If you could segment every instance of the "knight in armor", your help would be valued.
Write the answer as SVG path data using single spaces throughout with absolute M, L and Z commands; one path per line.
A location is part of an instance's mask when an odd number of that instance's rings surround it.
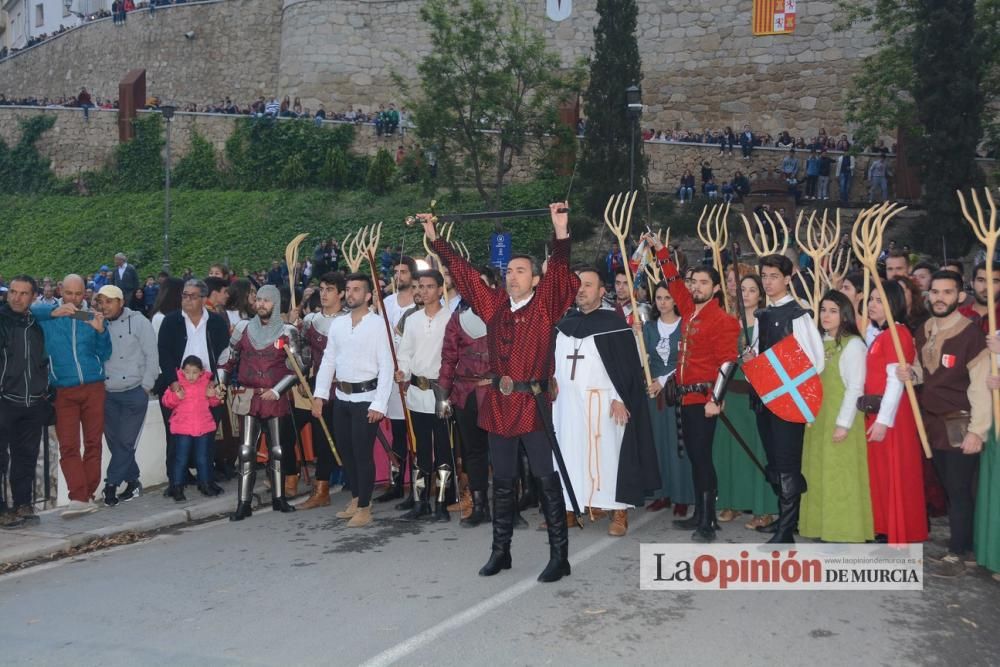
M 251 499 L 255 480 L 255 463 L 257 444 L 262 431 L 266 428 L 269 451 L 268 469 L 270 476 L 273 510 L 290 513 L 296 509 L 285 500 L 282 473 L 283 443 L 292 452 L 291 405 L 289 390 L 298 381 L 286 349 L 287 348 L 301 368 L 309 365 L 309 350 L 301 346 L 298 330 L 280 318 L 281 295 L 276 287 L 267 284 L 256 293 L 255 318 L 238 323 L 233 331 L 229 346 L 221 355 L 218 366 L 219 384 L 223 390 L 231 374 L 238 373 L 241 385 L 252 394 L 249 411 L 243 418 L 238 465 L 238 504 L 235 512 L 230 515 L 230 520 L 238 521 L 252 515 Z
M 332 272 L 321 275 L 319 289 L 321 310 L 307 314 L 302 323 L 302 336 L 310 352 L 312 362 L 313 384 L 326 347 L 331 323 L 337 318 L 347 314 L 342 305 L 346 284 L 343 274 L 338 272 Z M 315 483 L 310 497 L 298 507 L 301 511 L 330 505 L 330 479 L 337 465 L 321 425 L 324 421 L 332 433 L 333 419 L 333 401 L 325 404 L 320 418 L 310 416 L 312 436 L 316 458 Z
M 779 499 L 779 519 L 768 526 L 757 527 L 758 532 L 773 533 L 768 543 L 794 543 L 793 534 L 797 527 L 801 496 L 808 488 L 802 471 L 804 424 L 784 420 L 769 410 L 756 395 L 751 394 L 751 403 L 757 414 L 757 427 L 767 458 L 766 468 L 768 480 Z M 760 258 L 759 271 L 769 305 L 755 313 L 758 324 L 757 344 L 753 352 L 760 355 L 791 334 L 815 368 L 817 376 L 822 373 L 825 362 L 824 345 L 818 329 L 811 316 L 794 298 L 790 287 L 794 270 L 793 262 L 783 255 L 773 254 Z
M 694 514 L 690 518 L 674 520 L 674 524 L 685 529 L 694 529 L 692 540 L 698 542 L 713 542 L 719 528 L 715 511 L 718 481 L 713 459 L 712 447 L 717 420 L 729 381 L 735 373 L 739 327 L 738 320 L 724 310 L 721 303 L 721 277 L 715 269 L 707 265 L 693 267 L 687 283 L 683 280 L 666 247 L 650 233 L 643 236 L 654 248 L 668 289 L 684 322 L 681 337 L 677 367 L 677 391 L 681 398 L 681 421 L 685 444 L 691 464 L 696 502 Z
M 420 300 L 424 305 L 407 319 L 397 352 L 398 368 L 396 381 L 408 383 L 405 399 L 410 412 L 416 442 L 417 456 L 411 483 L 414 505 L 401 519 L 406 520 L 427 519 L 442 522 L 450 521 L 445 495 L 454 473 L 455 462 L 452 454 L 444 405 L 446 396 L 438 383 L 443 342 L 451 311 L 442 305 L 441 298 L 444 288 L 444 278 L 438 270 L 427 270 L 417 274 L 417 288 Z M 429 499 L 432 483 L 430 476 L 433 469 L 438 487 L 435 509 L 432 516 Z

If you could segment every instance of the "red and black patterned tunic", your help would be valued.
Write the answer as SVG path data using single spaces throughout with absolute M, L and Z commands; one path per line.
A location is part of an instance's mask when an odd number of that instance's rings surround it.
M 573 303 L 580 284 L 579 279 L 569 268 L 571 240 L 565 239 L 552 241 L 547 273 L 541 278 L 530 302 L 515 311 L 511 310 L 510 298 L 503 287 L 491 288 L 482 281 L 478 270 L 454 251 L 447 242 L 439 239 L 433 243 L 434 250 L 448 267 L 458 291 L 487 325 L 490 369 L 491 373 L 500 377 L 508 376 L 515 382 L 547 379 L 552 374 L 554 327 Z M 506 396 L 491 385 L 479 409 L 479 427 L 506 438 L 543 430 L 533 396 L 525 392 L 515 392 Z

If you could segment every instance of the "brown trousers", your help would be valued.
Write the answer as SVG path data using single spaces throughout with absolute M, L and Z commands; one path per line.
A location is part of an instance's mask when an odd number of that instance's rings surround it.
M 75 387 L 58 388 L 54 405 L 56 416 L 56 431 L 59 442 L 61 468 L 67 484 L 70 500 L 87 501 L 92 498 L 100 484 L 102 472 L 102 439 L 104 428 L 105 387 L 103 382 L 95 382 Z M 81 425 L 83 434 L 83 448 L 81 456 Z

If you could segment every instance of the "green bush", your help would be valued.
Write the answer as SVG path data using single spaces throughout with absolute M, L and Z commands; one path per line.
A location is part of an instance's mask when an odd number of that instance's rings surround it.
M 21 136 L 17 145 L 11 148 L 0 138 L 0 192 L 21 193 L 43 192 L 55 186 L 56 182 L 50 168 L 50 160 L 39 153 L 35 144 L 42 134 L 51 128 L 56 120 L 54 115 L 40 115 L 19 121 Z
M 345 189 L 348 185 L 350 170 L 350 165 L 345 151 L 336 147 L 328 150 L 327 154 L 320 177 L 321 184 L 334 189 Z
M 395 184 L 396 168 L 392 155 L 385 148 L 380 148 L 370 166 L 367 174 L 366 183 L 366 187 L 372 194 L 384 194 L 393 188 Z
M 187 154 L 179 161 L 172 174 L 172 183 L 181 188 L 196 189 L 209 189 L 218 188 L 222 183 L 222 176 L 218 166 L 217 156 L 214 148 L 211 143 L 195 131 L 192 131 L 190 148 Z
M 161 116 L 158 112 L 138 115 L 133 122 L 135 135 L 131 141 L 116 146 L 111 166 L 108 170 L 109 179 L 101 184 L 125 192 L 140 192 L 161 189 L 164 182 L 164 169 L 162 152 L 165 145 Z

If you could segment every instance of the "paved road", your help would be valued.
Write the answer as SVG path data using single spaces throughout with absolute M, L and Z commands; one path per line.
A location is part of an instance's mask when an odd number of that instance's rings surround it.
M 1000 585 L 980 572 L 952 580 L 929 577 L 924 591 L 892 594 L 873 592 L 722 592 L 687 594 L 639 591 L 638 583 L 639 542 L 678 542 L 688 535 L 670 528 L 668 512 L 638 514 L 628 537 L 614 541 L 599 527 L 571 532 L 572 577 L 545 586 L 534 581 L 548 554 L 543 531 L 516 531 L 513 570 L 487 580 L 474 574 L 487 556 L 490 528 L 462 529 L 457 523 L 412 525 L 388 520 L 396 512 L 382 512 L 369 530 L 349 531 L 327 509 L 284 516 L 265 511 L 242 523 L 214 522 L 165 534 L 145 542 L 0 576 L 0 663 L 7 665 L 355 665 L 500 665 L 805 664 L 997 664 L 1000 653 Z M 722 537 L 735 542 L 754 539 L 743 527 L 726 526 Z M 347 502 L 341 494 L 334 508 Z

